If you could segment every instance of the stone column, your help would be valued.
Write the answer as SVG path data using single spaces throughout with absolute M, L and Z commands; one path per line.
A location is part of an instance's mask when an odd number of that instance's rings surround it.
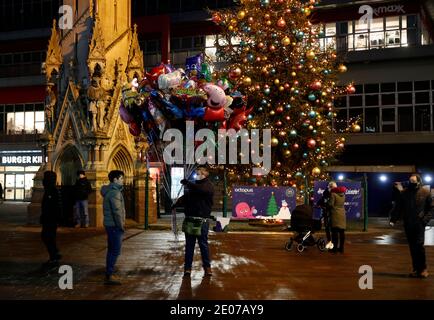
M 146 166 L 141 165 L 136 171 L 134 178 L 135 202 L 136 203 L 135 210 L 136 215 L 135 219 L 139 224 L 144 224 L 145 220 L 145 205 L 146 207 L 145 195 Z M 148 185 L 148 199 L 149 203 L 148 212 L 148 220 L 149 224 L 153 224 L 157 222 L 157 202 L 155 186 L 154 180 L 149 176 Z

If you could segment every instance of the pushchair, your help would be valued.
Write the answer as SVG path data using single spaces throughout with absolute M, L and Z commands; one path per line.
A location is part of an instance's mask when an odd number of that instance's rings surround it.
M 309 246 L 315 246 L 321 251 L 325 250 L 326 243 L 325 239 L 321 237 L 317 238 L 314 235 L 315 232 L 321 230 L 322 225 L 321 220 L 312 219 L 313 213 L 312 207 L 308 205 L 298 205 L 294 210 L 291 216 L 291 226 L 288 230 L 295 232 L 295 235 L 288 240 L 285 245 L 285 250 L 291 251 L 295 241 L 296 247 L 298 252 L 302 252 Z

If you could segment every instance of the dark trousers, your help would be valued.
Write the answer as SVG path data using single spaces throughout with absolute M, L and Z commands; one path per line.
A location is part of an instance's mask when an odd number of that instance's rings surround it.
M 202 263 L 203 267 L 210 267 L 211 264 L 209 256 L 208 237 L 209 226 L 208 222 L 202 224 L 201 236 L 196 236 L 185 234 L 186 243 L 185 248 L 185 260 L 184 269 L 191 269 L 193 261 L 195 248 L 196 240 L 198 241 L 202 259 Z
M 332 239 L 331 236 L 331 232 L 330 217 L 328 213 L 324 210 L 323 209 L 323 214 L 324 226 L 327 240 L 329 243 Z
M 41 238 L 46 247 L 49 254 L 49 259 L 52 260 L 58 260 L 59 258 L 59 252 L 56 243 L 57 224 L 42 224 Z
M 425 250 L 424 246 L 425 226 L 420 222 L 412 224 L 405 224 L 405 230 L 406 236 L 408 241 L 411 255 L 413 268 L 413 271 L 420 272 L 424 271 L 427 267 L 426 262 Z
M 117 227 L 106 227 L 107 239 L 107 244 L 106 267 L 106 276 L 110 276 L 114 273 L 114 269 L 117 259 L 121 252 L 122 241 L 122 237 L 124 233 L 124 231 Z
M 345 232 L 345 230 L 340 228 L 331 228 L 332 236 L 332 242 L 334 246 L 334 250 L 337 251 L 344 252 Z

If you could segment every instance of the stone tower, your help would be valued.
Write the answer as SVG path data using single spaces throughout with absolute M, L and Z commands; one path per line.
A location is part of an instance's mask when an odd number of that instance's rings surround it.
M 35 222 L 40 213 L 40 204 L 43 192 L 42 185 L 42 178 L 44 170 L 54 170 L 57 174 L 59 183 L 67 196 L 71 194 L 72 186 L 75 182 L 77 170 L 84 169 L 94 191 L 89 198 L 89 213 L 91 226 L 102 227 L 102 197 L 99 192 L 102 185 L 108 183 L 107 175 L 110 170 L 119 169 L 124 171 L 126 180 L 125 190 L 126 196 L 127 216 L 140 223 L 144 221 L 145 203 L 145 182 L 146 166 L 143 161 L 147 146 L 146 142 L 135 139 L 129 134 L 128 127 L 120 118 L 118 114 L 122 87 L 136 77 L 143 77 L 143 54 L 139 46 L 136 27 L 131 28 L 131 15 L 130 0 L 64 0 L 64 5 L 71 6 L 73 15 L 72 29 L 63 29 L 54 21 L 43 70 L 47 81 L 47 97 L 45 105 L 46 125 L 41 144 L 44 150 L 46 161 L 39 171 L 35 178 L 32 200 L 28 210 L 29 222 Z M 149 179 L 149 224 L 156 221 L 155 189 Z M 72 197 L 64 196 L 66 210 L 72 215 Z

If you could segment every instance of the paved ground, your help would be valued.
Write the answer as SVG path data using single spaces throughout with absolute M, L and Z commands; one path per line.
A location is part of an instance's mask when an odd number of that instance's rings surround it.
M 349 233 L 345 255 L 334 255 L 311 247 L 303 253 L 287 252 L 283 247 L 290 233 L 251 232 L 211 233 L 210 238 L 214 275 L 211 279 L 202 277 L 199 252 L 195 258 L 193 274 L 190 280 L 182 278 L 182 267 L 184 238 L 180 233 L 178 242 L 170 231 L 148 231 L 132 228 L 128 229 L 123 244 L 123 252 L 118 264 L 119 274 L 124 281 L 121 287 L 106 287 L 102 284 L 105 256 L 105 235 L 102 230 L 90 229 L 59 229 L 59 246 L 64 256 L 63 264 L 71 265 L 74 272 L 74 290 L 60 290 L 58 286 L 59 275 L 55 269 L 50 272 L 41 269 L 41 263 L 46 260 L 46 253 L 39 236 L 40 228 L 19 226 L 17 216 L 12 219 L 5 217 L 5 207 L 0 206 L 0 299 L 197 299 L 250 299 L 257 300 L 284 299 L 434 299 L 434 275 L 427 279 L 411 279 L 406 276 L 410 269 L 409 253 L 401 229 L 389 229 L 385 232 Z M 373 290 L 360 290 L 358 284 L 360 276 L 358 272 L 361 265 L 370 265 L 373 269 Z M 428 265 L 434 265 L 434 230 L 428 230 L 427 235 L 427 247 Z

